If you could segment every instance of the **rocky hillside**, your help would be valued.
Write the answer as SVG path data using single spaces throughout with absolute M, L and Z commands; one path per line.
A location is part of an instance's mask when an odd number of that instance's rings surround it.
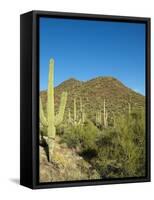
M 132 106 L 132 108 L 136 108 L 143 107 L 145 102 L 145 97 L 142 95 L 125 86 L 125 85 L 118 80 L 112 77 L 99 77 L 95 78 L 85 82 L 77 80 L 72 78 L 63 82 L 59 86 L 55 87 L 55 102 L 56 112 L 59 105 L 60 100 L 60 96 L 63 91 L 67 91 L 68 93 L 68 98 L 66 107 L 65 118 L 66 119 L 68 108 L 70 108 L 72 113 L 73 111 L 73 101 L 76 96 L 77 100 L 78 107 L 79 105 L 79 98 L 82 97 L 82 101 L 87 115 L 91 118 L 93 118 L 94 117 L 97 110 L 103 109 L 103 102 L 105 98 L 106 103 L 106 107 L 108 111 L 108 113 L 119 113 L 126 112 L 128 109 L 128 102 L 130 102 Z M 45 109 L 45 103 L 47 98 L 46 93 L 46 91 L 41 91 L 41 95 L 43 104 Z
M 46 149 L 41 146 L 39 147 L 40 149 L 40 182 L 49 182 L 66 181 L 81 180 L 94 179 L 98 179 L 101 177 L 100 176 L 93 167 L 80 156 L 76 153 L 75 149 L 68 148 L 66 144 L 60 142 L 60 139 L 57 135 L 55 145 L 53 162 L 52 163 L 48 162 L 45 150 Z

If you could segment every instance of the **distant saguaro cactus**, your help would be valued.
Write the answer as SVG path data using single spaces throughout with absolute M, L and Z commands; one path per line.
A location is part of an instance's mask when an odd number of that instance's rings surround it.
M 112 116 L 113 126 L 115 129 L 116 125 L 116 117 L 114 112 L 111 112 Z
M 101 110 L 100 110 L 96 112 L 96 125 L 99 126 L 102 124 L 102 119 Z
M 84 124 L 86 116 L 84 106 L 83 108 L 82 98 L 80 96 L 80 109 L 81 119 L 81 123 Z
M 54 146 L 55 141 L 56 129 L 55 127 L 60 124 L 63 120 L 67 99 L 67 92 L 63 92 L 61 96 L 61 100 L 60 105 L 59 112 L 55 117 L 54 106 L 55 106 L 54 103 L 54 60 L 52 59 L 50 59 L 49 68 L 48 80 L 47 99 L 47 117 L 45 117 L 42 105 L 41 96 L 40 99 L 40 121 L 42 125 L 47 127 L 47 140 L 49 156 L 49 160 L 51 163 L 52 159 Z
M 71 117 L 71 112 L 69 108 L 68 111 L 68 123 L 69 123 L 75 126 L 78 125 L 83 125 L 86 119 L 86 116 L 84 108 L 82 103 L 82 99 L 80 96 L 80 109 L 77 108 L 77 97 L 74 97 L 73 104 L 73 117 Z
M 128 102 L 128 113 L 130 116 L 131 112 L 131 104 L 132 103 Z
M 78 119 L 77 112 L 76 98 L 75 96 L 74 101 L 73 105 L 74 103 L 74 108 L 73 112 L 74 116 L 73 117 L 72 124 L 76 126 L 76 125 L 80 125 L 81 123 L 81 119 Z
M 106 103 L 104 98 L 104 114 L 103 112 L 104 120 L 104 127 L 106 128 L 108 125 L 108 114 L 106 110 Z
M 130 115 L 132 111 L 132 107 L 131 96 L 129 96 L 128 99 L 128 114 Z
M 77 113 L 76 102 L 76 98 L 74 98 L 74 122 L 78 121 L 77 120 Z
M 68 110 L 68 123 L 71 123 L 72 121 L 70 107 Z

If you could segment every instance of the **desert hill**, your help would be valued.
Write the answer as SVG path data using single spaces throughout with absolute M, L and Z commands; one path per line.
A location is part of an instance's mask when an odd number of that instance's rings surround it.
M 99 77 L 92 79 L 85 82 L 77 80 L 73 78 L 67 80 L 63 82 L 55 88 L 55 107 L 56 112 L 59 105 L 61 93 L 64 91 L 68 91 L 68 97 L 65 114 L 65 119 L 67 119 L 68 108 L 69 109 L 73 112 L 73 101 L 75 97 L 77 100 L 77 106 L 79 106 L 79 100 L 81 96 L 82 100 L 85 111 L 89 118 L 93 119 L 95 115 L 95 113 L 99 110 L 103 110 L 103 103 L 105 98 L 106 104 L 106 108 L 109 114 L 113 113 L 117 114 L 125 112 L 127 112 L 128 108 L 128 103 L 131 103 L 132 108 L 136 109 L 144 106 L 145 101 L 145 97 L 142 95 L 125 86 L 122 82 L 113 77 Z M 44 107 L 45 109 L 46 99 L 47 101 L 46 91 L 41 91 L 41 96 Z

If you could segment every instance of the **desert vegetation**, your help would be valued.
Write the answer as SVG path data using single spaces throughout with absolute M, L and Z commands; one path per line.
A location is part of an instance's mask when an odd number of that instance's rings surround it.
M 98 77 L 85 82 L 82 82 L 72 78 L 64 82 L 55 88 L 54 87 L 54 60 L 51 58 L 49 66 L 48 89 L 40 92 L 40 166 L 40 181 L 44 182 L 49 181 L 99 179 L 133 177 L 141 177 L 145 175 L 145 97 L 128 88 L 115 78 L 111 77 Z

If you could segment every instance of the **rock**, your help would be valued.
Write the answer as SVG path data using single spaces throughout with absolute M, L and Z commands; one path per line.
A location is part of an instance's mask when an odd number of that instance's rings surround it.
M 100 177 L 96 170 L 93 169 L 91 165 L 80 156 L 72 149 L 69 149 L 66 145 L 60 144 L 59 143 L 59 139 L 56 139 L 55 147 L 54 152 L 53 162 L 51 163 L 48 162 L 46 154 L 44 148 L 40 146 L 40 182 L 50 182 L 65 181 L 82 180 L 95 179 L 99 179 Z

